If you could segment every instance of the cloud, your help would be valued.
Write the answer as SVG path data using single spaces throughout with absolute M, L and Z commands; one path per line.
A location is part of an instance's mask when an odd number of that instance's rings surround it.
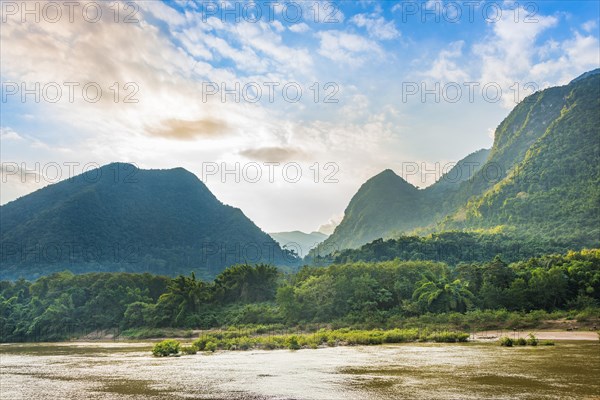
M 184 120 L 172 118 L 162 121 L 158 127 L 149 128 L 147 131 L 151 136 L 156 136 L 170 139 L 183 140 L 190 140 L 201 137 L 210 138 L 223 135 L 227 132 L 228 125 L 223 121 L 212 119 Z
M 455 82 L 460 84 L 469 81 L 469 74 L 464 69 L 459 66 L 459 62 L 461 65 L 462 50 L 465 42 L 461 40 L 460 41 L 452 42 L 447 46 L 447 48 L 441 51 L 429 70 L 425 72 L 425 75 L 437 81 L 444 82 Z
M 543 85 L 548 85 L 565 84 L 581 73 L 600 67 L 600 55 L 598 51 L 600 44 L 597 37 L 591 36 L 584 36 L 577 32 L 573 37 L 555 45 L 555 51 L 558 55 L 553 58 L 537 63 L 531 66 L 530 76 L 537 82 L 539 82 Z
M 473 46 L 473 55 L 479 58 L 481 66 L 481 75 L 479 80 L 482 85 L 492 82 L 499 84 L 506 95 L 502 95 L 502 105 L 507 108 L 513 108 L 515 104 L 512 87 L 516 85 L 523 88 L 526 83 L 533 82 L 541 89 L 552 85 L 565 84 L 576 76 L 590 69 L 597 68 L 600 62 L 598 38 L 592 35 L 586 36 L 575 31 L 573 37 L 560 41 L 550 38 L 540 43 L 543 33 L 559 25 L 559 16 L 536 15 L 537 23 L 528 23 L 522 20 L 516 21 L 512 18 L 513 13 L 508 12 L 503 14 L 501 19 L 493 25 L 491 33 Z M 520 100 L 530 93 L 525 90 L 519 90 Z M 526 14 L 526 10 L 520 9 L 521 14 Z
M 582 27 L 583 30 L 589 33 L 593 33 L 593 31 L 597 28 L 598 24 L 596 20 L 590 20 L 583 24 Z
M 373 56 L 381 57 L 384 53 L 382 48 L 376 43 L 368 39 L 358 35 L 335 30 L 318 32 L 317 36 L 320 40 L 320 46 L 318 52 L 322 56 L 337 62 L 341 62 L 356 66 L 363 64 L 367 59 Z
M 270 23 L 264 21 L 252 22 L 243 20 L 236 23 L 226 23 L 214 17 L 206 18 L 200 15 L 188 16 L 188 22 L 185 28 L 180 31 L 176 31 L 174 35 L 192 56 L 211 61 L 212 65 L 219 65 L 224 58 L 233 61 L 236 75 L 247 76 L 251 74 L 270 74 L 291 77 L 295 75 L 309 74 L 312 69 L 313 61 L 310 52 L 301 45 L 289 46 L 285 44 L 282 34 L 285 30 L 285 26 L 281 22 L 276 20 Z M 288 29 L 299 32 L 309 28 L 305 23 L 299 23 Z
M 553 16 L 536 15 L 537 23 L 528 23 L 524 21 L 515 22 L 511 13 L 503 13 L 501 19 L 493 24 L 493 31 L 490 37 L 485 38 L 483 42 L 475 46 L 475 52 L 483 59 L 482 72 L 482 78 L 487 82 L 496 82 L 504 86 L 514 84 L 515 75 L 530 71 L 537 48 L 536 43 L 541 33 L 558 23 L 558 19 Z
M 161 1 L 142 1 L 136 4 L 142 9 L 149 13 L 155 18 L 161 20 L 165 22 L 169 25 L 171 29 L 185 24 L 186 20 L 185 16 L 181 14 L 177 11 Z
M 239 154 L 247 158 L 260 161 L 269 162 L 299 161 L 304 160 L 308 157 L 301 149 L 289 147 L 262 147 L 258 148 L 253 148 L 240 151 Z
M 327 223 L 320 225 L 317 231 L 318 232 L 328 235 L 331 235 L 334 231 L 335 229 L 340 223 L 343 218 L 343 214 L 341 215 L 336 215 L 329 219 Z
M 365 28 L 371 37 L 382 40 L 390 40 L 400 36 L 400 32 L 397 30 L 393 21 L 387 21 L 381 16 L 362 14 L 357 14 L 350 19 L 350 22 L 354 23 L 356 26 Z
M 12 128 L 8 127 L 0 127 L 0 139 L 3 140 L 23 140 L 23 137 L 13 130 Z
M 303 23 L 294 24 L 289 26 L 288 29 L 293 32 L 296 33 L 303 33 L 309 31 L 310 29 L 308 25 L 306 23 L 302 22 Z
M 275 31 L 279 32 L 280 33 L 286 30 L 285 29 L 285 28 L 281 22 L 277 20 L 276 20 L 271 23 L 271 24 Z

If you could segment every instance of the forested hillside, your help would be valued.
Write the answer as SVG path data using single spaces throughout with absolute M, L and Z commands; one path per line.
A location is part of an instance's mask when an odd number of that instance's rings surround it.
M 297 261 L 295 257 L 283 250 L 271 237 L 261 230 L 238 209 L 222 204 L 195 175 L 181 168 L 166 170 L 141 170 L 130 164 L 114 163 L 42 189 L 0 207 L 0 235 L 2 246 L 0 277 L 14 279 L 21 277 L 32 278 L 67 269 L 77 273 L 106 271 L 149 272 L 173 276 L 193 271 L 210 280 L 227 266 L 243 262 L 263 262 L 281 265 L 294 265 Z
M 350 201 L 342 221 L 335 231 L 312 255 L 323 255 L 348 248 L 357 248 L 377 238 L 392 238 L 410 233 L 423 234 L 453 230 L 502 232 L 517 238 L 526 238 L 543 242 L 549 239 L 559 239 L 575 248 L 599 245 L 600 239 L 600 69 L 588 73 L 564 86 L 550 88 L 529 96 L 517 106 L 496 129 L 494 145 L 489 152 L 483 150 L 470 155 L 458 163 L 457 167 L 464 171 L 467 162 L 477 161 L 478 167 L 467 179 L 455 180 L 456 171 L 450 171 L 431 187 L 419 190 L 388 169 L 367 181 Z

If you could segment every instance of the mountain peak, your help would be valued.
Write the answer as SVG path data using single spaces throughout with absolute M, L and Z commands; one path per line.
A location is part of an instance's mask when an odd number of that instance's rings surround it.
M 371 178 L 364 184 L 369 186 L 375 184 L 393 185 L 406 186 L 416 189 L 414 186 L 409 183 L 403 178 L 395 173 L 392 169 L 386 169 Z
M 572 80 L 569 84 L 571 84 L 585 79 L 591 76 L 595 75 L 600 74 L 600 68 L 596 68 L 596 69 L 589 71 L 588 71 L 577 77 Z
M 71 246 L 77 253 L 60 248 L 60 256 L 49 259 L 34 260 L 30 257 L 21 258 L 16 255 L 3 260 L 0 278 L 35 277 L 66 269 L 77 273 L 101 270 L 108 271 L 149 272 L 172 275 L 194 271 L 208 280 L 230 265 L 246 261 L 250 256 L 244 253 L 246 247 L 259 246 L 259 254 L 252 253 L 253 261 L 280 264 L 287 262 L 275 241 L 262 231 L 238 209 L 222 204 L 194 174 L 182 168 L 163 170 L 145 170 L 128 163 L 111 163 L 41 189 L 1 207 L 0 237 L 3 243 L 17 243 L 40 248 L 56 243 Z M 131 253 L 115 256 L 115 246 Z M 87 254 L 94 250 L 93 258 Z

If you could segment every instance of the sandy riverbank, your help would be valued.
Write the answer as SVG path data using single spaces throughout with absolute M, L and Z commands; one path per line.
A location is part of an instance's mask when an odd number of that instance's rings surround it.
M 526 337 L 532 332 L 539 340 L 561 340 L 576 341 L 580 340 L 585 341 L 599 341 L 599 335 L 593 331 L 561 331 L 539 330 L 522 330 L 517 332 L 510 330 L 496 330 L 490 331 L 477 332 L 474 336 L 471 336 L 470 340 L 480 341 L 497 340 L 504 335 L 513 338 Z

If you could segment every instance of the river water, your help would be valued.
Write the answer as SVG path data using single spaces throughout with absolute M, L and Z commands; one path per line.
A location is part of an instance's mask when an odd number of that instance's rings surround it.
M 203 353 L 178 357 L 156 358 L 150 355 L 151 343 L 116 343 L 0 344 L 0 399 L 213 399 L 281 399 L 331 400 L 412 399 L 600 399 L 600 342 L 557 342 L 557 346 L 520 347 L 506 348 L 490 343 L 440 344 L 411 344 L 325 348 L 294 351 L 289 350 Z

